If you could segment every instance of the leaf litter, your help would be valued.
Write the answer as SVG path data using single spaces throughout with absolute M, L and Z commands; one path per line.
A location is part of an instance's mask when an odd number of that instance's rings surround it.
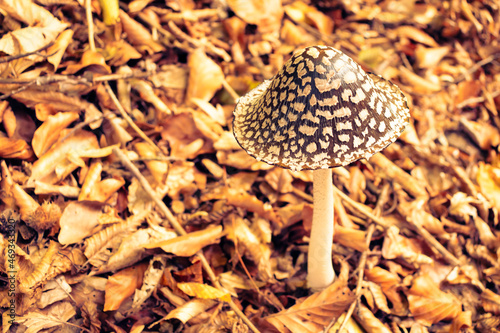
M 0 300 L 4 331 L 229 332 L 395 332 L 499 332 L 500 323 L 500 232 L 498 218 L 500 203 L 499 115 L 500 99 L 500 11 L 496 1 L 310 1 L 306 0 L 148 1 L 0 1 L 2 16 L 0 47 L 0 156 L 1 160 L 0 223 Z M 236 99 L 276 73 L 296 49 L 316 44 L 330 45 L 345 52 L 364 68 L 396 83 L 408 98 L 412 121 L 398 141 L 370 159 L 334 170 L 336 227 L 332 260 L 339 275 L 332 286 L 312 294 L 305 284 L 307 251 L 312 218 L 312 177 L 309 171 L 289 172 L 255 160 L 240 149 L 232 134 L 232 113 Z M 15 294 L 9 294 L 9 275 L 15 270 Z M 9 221 L 15 221 L 15 233 L 9 232 Z

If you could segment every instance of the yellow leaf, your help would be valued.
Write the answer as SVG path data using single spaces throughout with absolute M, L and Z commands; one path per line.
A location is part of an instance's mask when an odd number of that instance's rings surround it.
M 203 299 L 217 299 L 225 302 L 229 302 L 231 297 L 229 293 L 224 292 L 213 287 L 204 284 L 192 282 L 187 282 L 185 283 L 178 283 L 177 287 L 185 293 L 190 296 Z

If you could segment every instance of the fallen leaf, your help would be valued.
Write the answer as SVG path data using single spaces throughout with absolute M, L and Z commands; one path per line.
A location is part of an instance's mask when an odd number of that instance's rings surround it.
M 136 289 L 140 288 L 143 282 L 144 273 L 148 267 L 147 263 L 142 263 L 122 270 L 109 277 L 106 285 L 105 294 L 105 301 L 103 311 L 113 311 L 118 309 L 125 299 L 133 295 Z
M 223 235 L 222 230 L 222 226 L 212 226 L 202 230 L 193 232 L 167 240 L 145 245 L 144 247 L 148 249 L 161 247 L 163 251 L 174 254 L 178 256 L 183 256 L 188 257 L 195 254 L 204 247 L 211 244 L 217 243 Z
M 428 276 L 420 275 L 413 280 L 412 285 L 408 292 L 408 299 L 410 311 L 417 321 L 427 326 L 434 324 L 442 320 L 449 319 L 453 319 L 461 313 L 462 309 L 461 304 L 457 298 L 451 294 L 441 291 L 438 285 L 433 282 Z
M 339 276 L 334 283 L 322 291 L 315 293 L 310 296 L 297 301 L 295 305 L 287 309 L 265 318 L 270 323 L 274 326 L 281 332 L 298 332 L 303 333 L 308 332 L 315 333 L 320 331 L 333 320 L 341 315 L 350 305 L 354 301 L 355 297 L 347 286 L 347 281 Z
M 230 302 L 231 296 L 227 293 L 208 285 L 192 282 L 187 282 L 185 283 L 177 283 L 177 287 L 185 293 L 190 296 L 202 299 L 210 299 L 215 300 L 215 299 L 226 302 Z

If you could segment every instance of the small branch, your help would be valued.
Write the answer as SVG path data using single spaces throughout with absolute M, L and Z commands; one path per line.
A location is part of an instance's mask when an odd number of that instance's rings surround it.
M 204 42 L 196 39 L 183 32 L 173 21 L 169 21 L 168 26 L 171 32 L 178 38 L 186 41 L 196 47 L 205 47 L 208 53 L 221 57 L 224 61 L 229 62 L 231 61 L 231 57 L 225 50 L 221 49 L 206 41 Z
M 48 57 L 52 55 L 44 55 L 40 54 L 40 52 L 50 47 L 55 43 L 51 42 L 50 43 L 34 51 L 16 55 L 7 56 L 0 58 L 0 64 L 8 62 L 22 58 L 32 55 L 38 55 L 44 57 Z
M 348 310 L 340 327 L 337 332 L 341 333 L 344 329 L 352 315 L 355 309 L 358 304 L 361 294 L 362 284 L 364 280 L 364 271 L 368 254 L 370 251 L 369 246 L 371 242 L 372 237 L 375 230 L 375 225 L 371 222 L 367 230 L 365 244 L 366 242 L 366 250 L 362 253 L 357 270 L 358 270 L 358 279 L 355 293 L 356 297 L 356 301 L 352 303 Z M 389 196 L 389 186 L 387 183 L 382 189 L 379 199 L 373 213 L 376 216 L 380 216 L 384 205 L 387 201 Z M 325 331 L 328 332 L 335 322 L 333 320 Z
M 86 17 L 88 28 L 88 38 L 90 50 L 95 52 L 96 48 L 95 46 L 94 33 L 94 29 L 92 12 L 91 5 L 91 0 L 86 0 L 85 3 Z
M 355 201 L 349 197 L 344 193 L 341 191 L 334 185 L 333 188 L 334 192 L 350 205 L 349 206 L 374 222 L 384 228 L 388 228 L 389 227 L 385 221 L 381 218 L 375 215 L 371 212 L 362 204 Z
M 111 88 L 107 82 L 105 82 L 104 85 L 113 102 L 117 108 L 121 115 L 126 121 L 142 139 L 152 146 L 157 153 L 162 154 L 161 150 L 157 146 L 135 123 L 132 119 L 127 113 L 121 104 Z

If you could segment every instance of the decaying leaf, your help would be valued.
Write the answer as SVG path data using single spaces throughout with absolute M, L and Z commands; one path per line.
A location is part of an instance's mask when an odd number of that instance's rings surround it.
M 408 299 L 410 311 L 417 320 L 423 324 L 428 326 L 438 322 L 444 319 L 453 319 L 461 313 L 461 305 L 458 299 L 454 296 L 452 294 L 441 291 L 436 283 L 432 279 L 423 275 L 415 278 L 409 291 Z
M 181 306 L 178 307 L 169 313 L 164 319 L 168 320 L 169 319 L 179 319 L 182 323 L 186 324 L 189 320 L 206 311 L 217 304 L 217 301 L 211 299 L 195 298 Z
M 78 152 L 83 152 L 88 149 L 95 149 L 99 148 L 97 139 L 93 133 L 83 130 L 79 130 L 70 135 L 67 139 L 52 146 L 50 150 L 39 158 L 33 165 L 30 179 L 28 180 L 28 184 L 34 184 L 35 179 L 36 180 L 42 181 L 53 184 L 63 179 L 79 166 L 68 159 L 69 153 L 78 154 Z
M 249 1 L 239 0 L 231 0 L 227 3 L 233 11 L 243 20 L 248 23 L 257 25 L 263 33 L 274 31 L 279 27 L 283 14 L 283 10 L 281 0 L 263 1 L 265 0 L 253 0 Z
M 188 64 L 190 71 L 186 96 L 186 101 L 190 103 L 192 98 L 196 98 L 207 102 L 212 98 L 216 91 L 220 89 L 225 78 L 221 69 L 213 60 L 208 57 L 202 49 L 197 49 L 189 55 Z
M 143 282 L 143 277 L 148 265 L 144 263 L 126 268 L 110 276 L 106 285 L 105 296 L 104 311 L 110 311 L 117 310 L 125 299 L 133 295 L 136 289 L 140 288 Z
M 39 332 L 42 330 L 68 325 L 67 321 L 77 314 L 74 307 L 71 303 L 66 301 L 67 302 L 59 302 L 40 312 L 31 312 L 23 316 L 17 317 L 16 321 L 25 325 L 27 328 L 26 332 L 33 333 Z
M 0 218 L 0 305 L 6 331 L 125 331 L 232 332 L 334 332 L 343 324 L 348 332 L 497 332 L 500 325 L 500 268 L 499 261 L 500 160 L 498 150 L 500 139 L 500 14 L 496 1 L 456 0 L 439 5 L 436 1 L 283 0 L 168 0 L 94 1 L 77 0 L 2 0 L 0 34 Z M 314 136 L 336 135 L 344 142 L 333 150 L 356 146 L 361 121 L 380 131 L 377 120 L 387 112 L 385 98 L 373 100 L 370 85 L 360 82 L 362 75 L 342 75 L 350 67 L 347 55 L 363 69 L 386 78 L 402 90 L 411 114 L 410 123 L 399 139 L 368 160 L 333 169 L 333 184 L 347 195 L 336 195 L 332 260 L 335 269 L 341 268 L 337 282 L 315 295 L 306 287 L 308 240 L 314 206 L 312 170 L 290 171 L 256 160 L 242 149 L 233 135 L 233 112 L 239 98 L 281 71 L 287 77 L 265 103 L 286 100 L 289 107 L 270 111 L 272 128 L 285 125 L 304 104 L 303 125 L 320 125 Z M 346 54 L 331 62 L 341 83 L 338 89 L 322 94 L 314 86 L 329 62 L 294 72 L 281 68 L 298 50 L 311 45 L 329 45 Z M 323 103 L 329 93 L 336 93 L 343 111 L 356 103 L 368 111 L 367 118 L 352 119 L 351 125 L 327 114 L 338 108 Z M 320 104 L 326 116 L 308 117 L 307 107 Z M 15 300 L 16 324 L 9 324 L 9 309 Z M 15 298 L 11 296 L 13 270 L 17 281 Z M 256 126 L 269 121 L 258 117 Z
M 315 293 L 310 296 L 298 301 L 295 305 L 285 310 L 273 315 L 266 317 L 266 320 L 274 326 L 281 332 L 316 332 L 326 326 L 332 319 L 340 316 L 349 306 L 353 302 L 355 298 L 353 294 L 347 286 L 346 274 L 341 273 L 334 283 L 322 291 Z
M 58 237 L 59 242 L 64 245 L 78 243 L 90 234 L 98 224 L 102 206 L 103 205 L 90 202 L 70 202 L 66 207 L 63 212 L 59 222 L 60 224 L 61 230 Z

